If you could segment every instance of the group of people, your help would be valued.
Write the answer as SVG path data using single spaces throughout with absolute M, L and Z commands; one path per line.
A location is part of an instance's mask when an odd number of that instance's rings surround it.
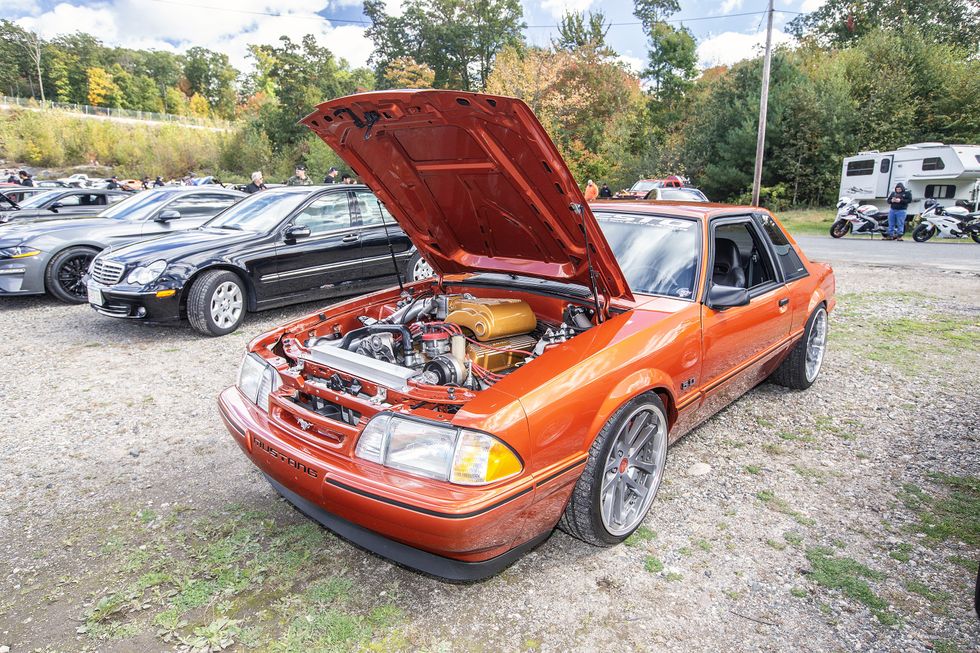
M 322 184 L 329 184 L 339 183 L 346 184 L 352 184 L 356 183 L 355 178 L 348 174 L 341 174 L 339 170 L 335 167 L 331 167 L 325 176 Z M 286 185 L 291 186 L 301 186 L 312 185 L 313 181 L 307 176 L 305 165 L 297 165 L 294 171 L 294 175 L 287 180 Z M 250 194 L 267 189 L 262 171 L 256 171 L 251 174 L 251 182 L 245 188 L 245 192 Z
M 614 195 L 606 182 L 602 184 L 600 189 L 593 180 L 589 179 L 587 183 L 584 195 L 586 201 L 592 201 L 600 198 L 603 199 L 611 199 Z
M 4 170 L 4 178 L 6 179 L 6 183 L 17 184 L 27 187 L 33 187 L 34 183 L 33 178 L 27 171 L 22 169 L 15 174 L 12 170 Z

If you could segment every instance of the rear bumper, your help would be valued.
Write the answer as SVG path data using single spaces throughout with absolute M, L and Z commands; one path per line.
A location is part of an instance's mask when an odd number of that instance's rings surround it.
M 429 500 L 433 497 L 415 492 L 421 484 L 410 480 L 378 486 L 376 480 L 357 476 L 358 461 L 323 454 L 295 440 L 272 424 L 265 413 L 246 400 L 235 386 L 219 395 L 219 408 L 224 424 L 246 455 L 265 474 L 275 489 L 299 510 L 332 531 L 359 546 L 396 563 L 451 581 L 476 581 L 500 572 L 549 536 L 559 513 L 542 515 L 541 506 L 536 505 L 534 485 L 483 491 L 479 508 L 473 506 L 472 497 L 481 495 L 478 489 L 459 489 L 461 498 L 455 510 L 451 498 L 437 508 Z

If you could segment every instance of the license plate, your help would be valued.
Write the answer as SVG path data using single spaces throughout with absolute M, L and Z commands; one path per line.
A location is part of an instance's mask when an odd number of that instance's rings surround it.
M 87 288 L 88 293 L 88 302 L 94 305 L 101 306 L 103 303 L 103 298 L 101 290 L 93 284 L 89 284 Z

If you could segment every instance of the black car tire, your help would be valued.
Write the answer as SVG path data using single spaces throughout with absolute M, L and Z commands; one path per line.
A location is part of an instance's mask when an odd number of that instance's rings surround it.
M 244 284 L 238 275 L 226 270 L 212 270 L 203 273 L 194 280 L 189 292 L 187 302 L 187 314 L 190 324 L 196 331 L 209 336 L 221 336 L 235 331 L 241 324 L 245 318 L 247 296 Z M 222 314 L 221 303 L 226 300 L 233 301 L 221 295 L 230 294 L 231 299 L 235 297 L 235 292 L 240 303 L 236 316 L 224 321 L 215 313 Z
M 62 302 L 74 304 L 83 304 L 87 302 L 87 290 L 82 280 L 95 256 L 100 252 L 96 249 L 82 246 L 67 248 L 53 257 L 46 268 L 44 277 L 46 290 L 53 296 Z
M 666 412 L 659 396 L 652 391 L 633 398 L 617 410 L 602 428 L 591 446 L 584 470 L 577 482 L 565 510 L 558 523 L 558 529 L 589 544 L 605 547 L 616 545 L 629 537 L 643 522 L 650 509 L 663 478 L 668 438 Z M 654 461 L 658 474 L 647 491 L 652 494 L 642 515 L 637 513 L 628 526 L 628 530 L 617 533 L 610 532 L 604 522 L 601 492 L 604 481 L 611 472 L 614 476 L 618 472 L 609 467 L 609 460 L 623 455 L 621 451 L 614 452 L 612 447 L 622 445 L 621 437 L 623 432 L 642 410 L 658 418 L 658 432 L 662 427 L 662 433 L 652 435 L 650 446 L 656 445 L 656 452 L 650 452 L 658 459 Z M 643 448 L 636 452 L 637 461 Z M 662 438 L 662 442 L 655 442 L 656 437 Z
M 422 257 L 420 253 L 416 252 L 409 260 L 406 266 L 405 271 L 406 281 L 410 283 L 432 277 L 434 274 L 425 275 L 423 270 L 428 269 L 431 273 L 431 268 L 428 264 Z M 416 274 L 420 272 L 424 273 L 416 278 Z
M 809 317 L 801 339 L 796 343 L 788 356 L 770 376 L 768 380 L 774 383 L 791 389 L 802 390 L 808 389 L 815 381 L 819 373 L 827 342 L 827 311 L 823 304 L 819 304 Z M 823 320 L 823 349 L 820 361 L 812 378 L 808 378 L 807 367 L 807 352 L 816 320 Z

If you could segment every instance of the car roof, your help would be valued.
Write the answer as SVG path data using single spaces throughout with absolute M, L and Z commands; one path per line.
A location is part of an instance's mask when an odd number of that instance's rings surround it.
M 728 215 L 743 215 L 754 212 L 766 212 L 758 207 L 745 206 L 706 202 L 683 202 L 672 200 L 613 200 L 590 202 L 590 208 L 594 211 L 612 211 L 631 212 L 697 219 L 708 219 Z

